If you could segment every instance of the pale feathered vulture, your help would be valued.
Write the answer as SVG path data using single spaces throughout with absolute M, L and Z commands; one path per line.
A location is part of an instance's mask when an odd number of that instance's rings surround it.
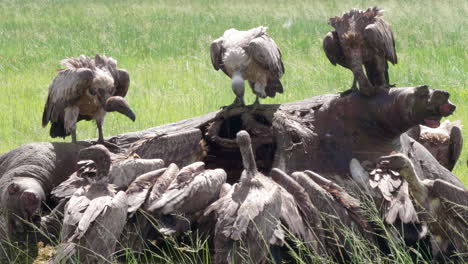
M 124 98 L 128 90 L 129 84 L 129 76 L 126 70 L 117 68 L 117 61 L 112 58 L 101 55 L 96 55 L 94 59 L 82 55 L 76 58 L 68 58 L 61 61 L 62 66 L 65 68 L 60 71 L 49 87 L 48 97 L 44 109 L 42 120 L 42 126 L 44 127 L 51 121 L 50 137 L 65 137 L 71 134 L 72 138 L 72 142 L 76 143 L 76 123 L 82 120 L 95 120 L 97 125 L 99 135 L 98 142 L 104 143 L 102 128 L 103 123 L 106 113 L 116 111 L 125 115 L 134 121 L 136 117 Z
M 463 253 L 468 252 L 468 227 L 468 190 L 454 185 L 441 179 L 431 180 L 427 179 L 423 180 L 419 179 L 414 169 L 412 162 L 405 156 L 400 153 L 380 158 L 379 163 L 400 173 L 401 177 L 408 181 L 410 193 L 415 199 L 425 210 L 428 214 L 422 214 L 422 220 L 428 223 L 429 230 L 431 234 L 432 241 L 435 245 L 432 246 L 433 253 L 436 258 L 442 258 L 455 252 L 462 253 L 459 257 L 464 258 Z
M 255 103 L 259 103 L 259 98 L 273 97 L 278 93 L 283 93 L 283 88 L 280 79 L 285 72 L 280 50 L 272 38 L 266 32 L 267 28 L 262 26 L 245 31 L 240 31 L 233 28 L 225 31 L 222 37 L 215 40 L 211 43 L 211 60 L 213 65 L 216 70 L 221 70 L 232 79 L 232 88 L 236 96 L 232 106 L 240 105 L 244 105 L 244 80 L 248 81 L 251 88 L 256 97 Z
M 453 121 L 445 120 L 439 127 L 433 128 L 427 126 L 419 125 L 412 128 L 408 132 L 409 135 L 428 149 L 441 165 L 452 171 L 461 154 L 463 143 L 463 138 L 461 129 L 462 127 L 460 121 Z
M 275 249 L 284 243 L 284 233 L 281 226 L 280 220 L 282 213 L 282 200 L 280 187 L 275 182 L 258 171 L 256 165 L 253 153 L 249 134 L 244 130 L 237 133 L 237 142 L 241 152 L 244 168 L 239 183 L 234 184 L 226 194 L 207 208 L 204 215 L 215 212 L 216 218 L 215 235 L 214 239 L 215 247 L 215 263 L 251 263 L 267 263 L 271 251 L 274 256 Z M 306 231 L 296 230 L 305 235 Z M 288 223 L 294 225 L 292 221 Z M 243 252 L 243 248 L 248 253 Z
M 369 96 L 376 92 L 376 88 L 386 88 L 391 87 L 388 72 L 388 61 L 393 64 L 397 64 L 397 57 L 393 33 L 389 24 L 382 19 L 383 14 L 383 10 L 377 7 L 373 7 L 363 11 L 357 9 L 353 9 L 339 17 L 334 17 L 329 20 L 329 24 L 336 29 L 328 33 L 323 41 L 323 48 L 329 60 L 334 65 L 338 64 L 352 71 L 354 77 L 352 89 L 357 91 L 356 82 L 359 86 L 359 93 Z M 367 78 L 363 71 L 362 66 L 366 68 Z
M 110 169 L 111 161 L 109 152 L 103 145 L 96 145 L 80 151 L 79 156 L 80 160 L 92 160 L 96 165 L 96 173 L 91 177 L 87 177 L 88 184 L 78 189 L 70 198 L 65 207 L 62 233 L 61 238 L 62 243 L 58 248 L 52 263 L 63 263 L 64 259 L 77 258 L 84 263 L 106 263 L 114 252 L 117 242 L 127 220 L 127 197 L 124 191 L 117 192 L 112 184 L 108 184 L 108 173 Z
M 419 222 L 418 216 L 409 194 L 408 183 L 405 179 L 401 177 L 399 172 L 388 166 L 380 164 L 369 173 L 366 171 L 356 159 L 352 159 L 350 163 L 350 171 L 353 178 L 356 182 L 369 191 L 373 189 L 374 194 L 378 194 L 379 197 L 382 197 L 383 205 L 383 211 L 385 222 L 393 225 L 398 218 L 403 223 L 415 223 Z

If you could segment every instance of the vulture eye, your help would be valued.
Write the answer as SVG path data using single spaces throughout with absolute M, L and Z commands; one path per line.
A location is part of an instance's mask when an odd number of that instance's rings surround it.
M 98 93 L 97 92 L 95 88 L 90 88 L 89 91 L 90 94 L 94 96 Z

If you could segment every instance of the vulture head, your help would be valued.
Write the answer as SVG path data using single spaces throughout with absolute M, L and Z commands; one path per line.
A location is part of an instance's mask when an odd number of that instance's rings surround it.
M 97 173 L 96 173 L 98 178 L 104 177 L 108 175 L 112 163 L 110 153 L 108 149 L 102 145 L 98 144 L 87 148 L 82 149 L 79 153 L 78 158 L 80 160 L 89 160 L 93 161 L 96 165 Z
M 112 96 L 107 99 L 105 103 L 104 108 L 106 112 L 118 112 L 126 116 L 132 120 L 132 121 L 136 121 L 136 117 L 134 113 L 131 109 L 128 103 L 123 97 L 119 96 Z

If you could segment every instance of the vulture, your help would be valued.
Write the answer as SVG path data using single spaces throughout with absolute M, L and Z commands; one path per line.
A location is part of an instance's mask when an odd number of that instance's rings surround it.
M 148 204 L 148 211 L 159 218 L 163 219 L 162 223 L 165 227 L 159 231 L 168 234 L 185 232 L 190 226 L 188 223 L 196 222 L 203 214 L 203 210 L 214 201 L 218 198 L 222 185 L 227 181 L 227 175 L 225 171 L 221 169 L 209 170 L 205 170 L 205 164 L 202 162 L 195 162 L 181 169 L 175 178 L 167 188 L 165 192 L 161 194 L 159 198 L 154 200 Z
M 49 87 L 48 97 L 44 108 L 42 120 L 42 126 L 45 127 L 51 121 L 50 135 L 52 138 L 59 137 L 65 138 L 71 134 L 73 143 L 76 143 L 76 123 L 82 120 L 95 120 L 97 125 L 99 135 L 98 139 L 98 143 L 103 144 L 111 144 L 104 142 L 102 127 L 106 113 L 116 111 L 135 121 L 135 115 L 124 98 L 127 93 L 129 86 L 129 75 L 126 70 L 117 68 L 117 61 L 112 58 L 101 55 L 96 55 L 94 59 L 82 55 L 76 58 L 68 58 L 61 61 L 61 65 L 66 69 L 61 69 Z
M 240 150 L 244 167 L 239 183 L 234 184 L 225 194 L 205 210 L 205 215 L 215 212 L 216 220 L 214 240 L 215 246 L 215 263 L 233 263 L 266 263 L 269 259 L 270 251 L 275 258 L 278 247 L 282 246 L 284 241 L 284 232 L 281 226 L 282 200 L 280 187 L 275 182 L 258 171 L 252 149 L 250 135 L 245 131 L 239 131 L 237 135 L 237 140 Z M 248 253 L 243 253 L 244 248 Z
M 403 224 L 412 223 L 418 223 L 419 221 L 415 208 L 410 197 L 408 183 L 405 179 L 401 177 L 400 173 L 388 167 L 381 164 L 377 164 L 377 167 L 368 173 L 355 158 L 350 161 L 350 169 L 351 175 L 356 182 L 369 191 L 371 189 L 380 197 L 382 197 L 385 223 L 393 225 L 398 218 Z
M 468 252 L 468 227 L 468 190 L 454 185 L 441 179 L 431 180 L 430 179 L 420 180 L 415 171 L 412 162 L 405 156 L 401 154 L 393 154 L 393 155 L 381 157 L 379 163 L 383 166 L 399 172 L 400 176 L 408 182 L 410 193 L 414 198 L 425 210 L 428 214 L 422 214 L 423 220 L 428 223 L 428 227 L 432 237 L 433 246 L 432 244 L 433 255 L 437 258 L 443 258 L 445 254 L 451 255 L 453 250 L 463 253 Z
M 127 217 L 127 197 L 125 192 L 121 191 L 117 192 L 112 184 L 108 183 L 108 175 L 111 164 L 111 159 L 109 151 L 103 145 L 96 145 L 84 149 L 79 152 L 79 160 L 92 160 L 95 165 L 95 173 L 90 172 L 82 175 L 86 177 L 87 184 L 75 191 L 65 206 L 62 232 L 61 237 L 62 242 L 59 246 L 52 263 L 62 263 L 68 259 L 79 258 L 80 262 L 87 263 L 103 263 L 107 261 L 115 251 L 116 245 L 120 235 L 125 225 Z
M 358 84 L 360 93 L 367 96 L 375 94 L 378 88 L 386 88 L 391 87 L 388 72 L 388 60 L 393 64 L 397 64 L 397 57 L 393 33 L 389 24 L 382 19 L 383 14 L 383 10 L 377 7 L 373 7 L 363 11 L 357 9 L 353 9 L 339 17 L 334 17 L 329 19 L 329 24 L 336 29 L 328 33 L 323 40 L 323 49 L 330 62 L 334 65 L 338 64 L 352 71 L 354 77 L 352 90 L 357 90 L 356 82 Z M 362 67 L 364 65 L 367 75 L 364 74 Z
M 210 48 L 212 65 L 217 70 L 221 70 L 232 79 L 231 83 L 233 92 L 236 96 L 234 103 L 227 107 L 236 106 L 244 106 L 244 80 L 247 80 L 253 92 L 256 96 L 255 104 L 259 104 L 259 98 L 275 97 L 276 93 L 283 93 L 283 88 L 280 79 L 284 73 L 284 66 L 281 57 L 281 53 L 278 47 L 274 41 L 266 32 L 267 28 L 262 26 L 245 31 L 240 31 L 233 28 L 225 31 L 223 36 L 213 41 Z
M 452 171 L 461 154 L 463 144 L 463 140 L 460 121 L 453 121 L 445 120 L 439 127 L 433 128 L 421 125 L 416 126 L 412 128 L 408 132 L 409 135 L 429 150 L 433 156 L 437 159 L 440 164 L 449 170 Z

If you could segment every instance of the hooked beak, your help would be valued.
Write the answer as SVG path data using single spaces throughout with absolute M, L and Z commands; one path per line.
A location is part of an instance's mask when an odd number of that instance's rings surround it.
M 126 116 L 132 120 L 132 121 L 136 121 L 136 117 L 134 113 L 127 102 L 123 97 L 119 96 L 112 96 L 106 100 L 105 106 L 104 108 L 106 112 L 112 112 L 116 111 Z

